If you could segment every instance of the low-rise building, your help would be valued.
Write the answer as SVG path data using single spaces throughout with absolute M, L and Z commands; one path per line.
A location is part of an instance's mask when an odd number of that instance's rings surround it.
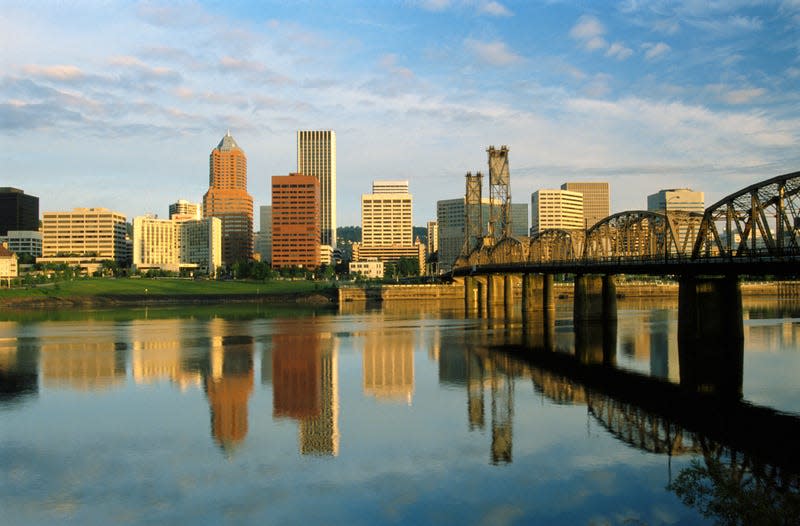
M 173 272 L 187 271 L 216 277 L 217 270 L 222 264 L 222 228 L 220 219 L 214 217 L 198 220 L 176 220 L 158 219 L 152 216 L 141 216 L 134 218 L 133 228 L 134 232 L 133 247 L 133 268 L 137 271 L 145 271 L 155 269 Z
M 43 213 L 42 231 L 43 237 L 42 256 L 37 258 L 37 263 L 47 263 L 77 265 L 90 272 L 99 267 L 103 260 L 113 260 L 120 264 L 125 264 L 127 252 L 126 243 L 126 218 L 123 214 L 104 208 L 75 208 L 68 212 L 47 212 Z
M 10 280 L 18 276 L 18 259 L 16 254 L 8 248 L 8 244 L 4 242 L 0 244 L 0 284 L 4 281 L 10 282 Z
M 8 245 L 8 249 L 14 252 L 18 255 L 26 254 L 35 257 L 42 257 L 42 248 L 43 236 L 41 232 L 37 231 L 8 231 L 7 235 L 0 237 L 0 242 L 6 242 Z
M 384 263 L 374 258 L 368 260 L 354 261 L 349 263 L 349 274 L 358 274 L 365 278 L 372 279 L 380 279 L 384 277 Z

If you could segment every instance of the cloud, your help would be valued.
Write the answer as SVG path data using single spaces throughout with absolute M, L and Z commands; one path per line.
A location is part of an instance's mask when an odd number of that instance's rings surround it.
M 763 97 L 768 92 L 763 88 L 753 88 L 731 89 L 727 86 L 722 84 L 714 84 L 707 86 L 708 90 L 715 94 L 718 98 L 728 104 L 735 105 L 747 104 L 756 99 Z
M 671 51 L 671 47 L 665 43 L 661 42 L 656 43 L 646 43 L 641 46 L 645 51 L 645 58 L 650 61 L 657 60 L 661 58 L 666 54 Z
M 622 61 L 633 55 L 633 51 L 620 42 L 615 42 L 609 46 L 606 52 L 606 56 L 615 58 Z
M 495 16 L 513 16 L 513 13 L 507 8 L 501 4 L 495 1 L 491 1 L 483 4 L 479 7 L 479 12 Z
M 603 37 L 606 31 L 602 23 L 595 17 L 590 15 L 584 15 L 579 18 L 577 23 L 572 27 L 569 33 L 570 37 L 582 44 L 584 48 L 590 51 L 594 51 L 600 49 L 604 49 L 609 46 Z
M 467 38 L 464 42 L 465 47 L 482 62 L 495 66 L 506 66 L 520 62 L 523 58 L 509 49 L 507 45 L 501 41 L 486 42 Z
M 23 66 L 22 71 L 31 76 L 45 79 L 61 81 L 69 81 L 84 78 L 84 74 L 78 66 L 68 65 L 41 66 L 32 64 Z
M 417 3 L 420 7 L 426 10 L 433 11 L 442 11 L 446 9 L 452 5 L 452 0 L 418 0 Z

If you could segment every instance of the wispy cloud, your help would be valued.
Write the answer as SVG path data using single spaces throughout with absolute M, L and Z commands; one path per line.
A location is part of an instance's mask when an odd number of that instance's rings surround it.
M 81 69 L 76 66 L 70 65 L 62 65 L 44 66 L 31 64 L 23 66 L 22 70 L 28 75 L 41 78 L 46 78 L 51 80 L 66 81 L 81 79 L 85 76 Z
M 491 1 L 486 3 L 481 4 L 479 8 L 479 12 L 487 14 L 494 16 L 499 16 L 504 17 L 513 16 L 513 13 L 506 7 L 498 2 L 494 1 Z
M 633 55 L 633 50 L 627 47 L 620 42 L 616 42 L 611 44 L 606 51 L 606 56 L 612 57 L 622 61 L 627 59 Z
M 577 23 L 572 27 L 569 33 L 570 37 L 578 41 L 587 50 L 592 51 L 606 48 L 608 45 L 603 37 L 606 31 L 605 27 L 596 17 L 589 15 L 584 15 L 579 18 Z
M 659 59 L 671 51 L 671 47 L 662 41 L 657 43 L 645 43 L 641 46 L 645 51 L 644 57 L 649 61 L 654 61 Z
M 471 39 L 466 39 L 464 42 L 465 47 L 476 57 L 482 62 L 494 66 L 506 66 L 517 63 L 523 60 L 521 56 L 515 53 L 502 41 L 496 41 L 488 42 Z

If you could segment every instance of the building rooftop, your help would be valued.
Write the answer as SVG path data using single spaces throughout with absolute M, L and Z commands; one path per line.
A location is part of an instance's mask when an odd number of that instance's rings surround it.
M 230 151 L 236 149 L 241 149 L 236 142 L 232 136 L 229 129 L 226 134 L 222 139 L 216 148 L 221 151 Z

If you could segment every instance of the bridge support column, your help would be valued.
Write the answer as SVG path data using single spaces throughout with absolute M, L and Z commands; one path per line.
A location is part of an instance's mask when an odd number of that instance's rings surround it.
M 498 314 L 498 305 L 503 305 L 502 297 L 504 289 L 503 276 L 499 274 L 489 274 L 487 277 L 487 312 L 488 318 L 495 318 Z
M 738 399 L 742 397 L 743 367 L 743 345 L 744 339 L 741 291 L 737 277 L 698 278 L 691 276 L 681 277 L 679 288 L 679 318 L 678 329 L 680 384 L 694 391 L 713 392 L 723 396 Z
M 598 276 L 594 275 L 577 275 L 575 279 L 573 317 L 575 336 L 575 348 L 577 357 L 584 363 L 600 363 L 611 364 L 616 361 L 617 319 L 617 307 L 615 279 L 613 275 Z
M 511 274 L 504 274 L 504 280 L 503 301 L 506 312 L 506 316 L 510 318 L 513 311 L 514 301 L 514 281 L 515 277 Z
M 476 310 L 477 304 L 477 298 L 476 279 L 471 276 L 466 276 L 464 279 L 464 301 L 465 313 L 467 317 Z
M 555 330 L 555 307 L 553 281 L 553 275 L 524 274 L 522 278 L 522 293 L 523 325 L 525 333 L 525 346 L 535 349 L 544 349 L 549 351 L 554 348 Z
M 477 305 L 478 317 L 482 317 L 486 316 L 487 307 L 488 303 L 488 280 L 481 278 L 476 278 L 476 287 Z

